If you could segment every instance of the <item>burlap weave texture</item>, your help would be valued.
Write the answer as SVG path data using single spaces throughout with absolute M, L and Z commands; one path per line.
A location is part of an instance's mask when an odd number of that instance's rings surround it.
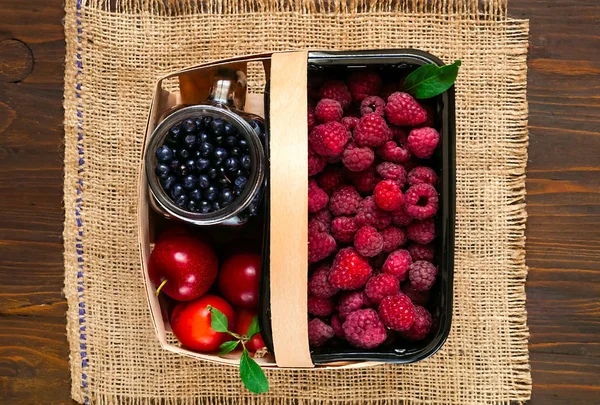
M 521 402 L 529 399 L 531 387 L 528 357 L 524 283 L 525 171 L 527 147 L 526 61 L 528 22 L 507 18 L 506 0 L 450 0 L 328 1 L 228 0 L 197 2 L 186 0 L 66 0 L 65 149 L 65 294 L 68 300 L 68 334 L 71 350 L 72 394 L 77 401 L 101 404 L 206 404 L 239 403 L 273 404 L 353 402 L 357 404 L 410 403 L 460 404 Z M 462 60 L 461 72 L 456 85 L 457 123 L 457 205 L 454 309 L 452 333 L 441 351 L 429 359 L 409 366 L 386 365 L 352 370 L 268 371 L 271 392 L 257 397 L 242 389 L 237 369 L 180 357 L 159 348 L 149 314 L 139 262 L 136 228 L 136 186 L 143 135 L 155 78 L 176 69 L 214 59 L 269 50 L 407 48 L 427 50 L 447 61 Z M 251 71 L 251 89 L 259 92 L 263 84 L 257 69 Z

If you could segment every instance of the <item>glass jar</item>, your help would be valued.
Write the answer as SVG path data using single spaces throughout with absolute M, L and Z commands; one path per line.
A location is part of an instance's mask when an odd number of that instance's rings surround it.
M 235 226 L 244 224 L 250 216 L 257 215 L 264 187 L 266 162 L 264 148 L 264 118 L 242 111 L 246 95 L 246 78 L 243 72 L 231 69 L 219 69 L 215 75 L 208 99 L 204 104 L 184 106 L 178 105 L 167 112 L 153 132 L 148 142 L 145 154 L 145 170 L 148 181 L 151 204 L 156 211 L 168 218 L 176 219 L 195 225 L 220 225 Z M 158 161 L 156 150 L 164 144 L 170 129 L 187 119 L 200 119 L 204 117 L 219 118 L 232 125 L 247 142 L 251 164 L 246 185 L 230 204 L 212 212 L 202 213 L 178 206 L 168 195 L 155 171 Z

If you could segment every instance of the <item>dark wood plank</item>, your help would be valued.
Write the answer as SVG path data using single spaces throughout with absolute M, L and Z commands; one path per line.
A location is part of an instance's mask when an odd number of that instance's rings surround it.
M 597 92 L 600 86 L 600 4 L 595 0 L 509 0 L 511 16 L 531 19 L 528 93 L 530 104 L 530 142 L 528 176 L 528 199 L 527 260 L 530 270 L 527 286 L 532 374 L 534 383 L 532 404 L 599 404 L 600 392 L 600 276 L 600 157 L 600 99 Z M 31 2 L 0 0 L 0 283 L 3 287 L 0 296 L 0 402 L 14 404 L 71 404 L 68 359 L 64 315 L 66 304 L 61 292 L 63 282 L 62 253 L 62 105 L 64 45 L 62 0 L 38 0 Z

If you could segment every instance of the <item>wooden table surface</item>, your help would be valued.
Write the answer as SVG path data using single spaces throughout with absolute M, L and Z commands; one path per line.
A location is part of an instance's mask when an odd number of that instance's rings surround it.
M 600 0 L 510 0 L 510 15 L 530 19 L 531 29 L 529 64 L 530 141 L 527 188 L 528 197 L 527 260 L 530 270 L 527 285 L 527 305 L 531 335 L 530 350 L 533 381 L 532 404 L 600 404 L 600 29 Z M 0 404 L 71 404 L 68 357 L 65 327 L 66 302 L 63 296 L 62 232 L 64 212 L 62 208 L 63 156 L 63 72 L 65 48 L 63 28 L 63 0 L 0 0 Z

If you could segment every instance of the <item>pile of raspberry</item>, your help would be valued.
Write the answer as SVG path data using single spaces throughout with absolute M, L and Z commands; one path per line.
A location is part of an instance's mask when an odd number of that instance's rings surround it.
M 344 340 L 354 347 L 370 349 L 399 338 L 413 341 L 425 339 L 431 330 L 432 317 L 427 308 L 431 290 L 436 281 L 438 268 L 434 263 L 435 217 L 439 207 L 437 187 L 438 177 L 431 163 L 441 137 L 435 127 L 435 109 L 430 104 L 421 104 L 410 95 L 399 90 L 400 84 L 382 82 L 382 78 L 377 72 L 365 71 L 350 74 L 345 81 L 317 78 L 309 80 L 308 133 L 308 205 L 309 215 L 308 238 L 309 283 L 308 287 L 309 341 L 312 347 L 322 346 L 333 340 Z

